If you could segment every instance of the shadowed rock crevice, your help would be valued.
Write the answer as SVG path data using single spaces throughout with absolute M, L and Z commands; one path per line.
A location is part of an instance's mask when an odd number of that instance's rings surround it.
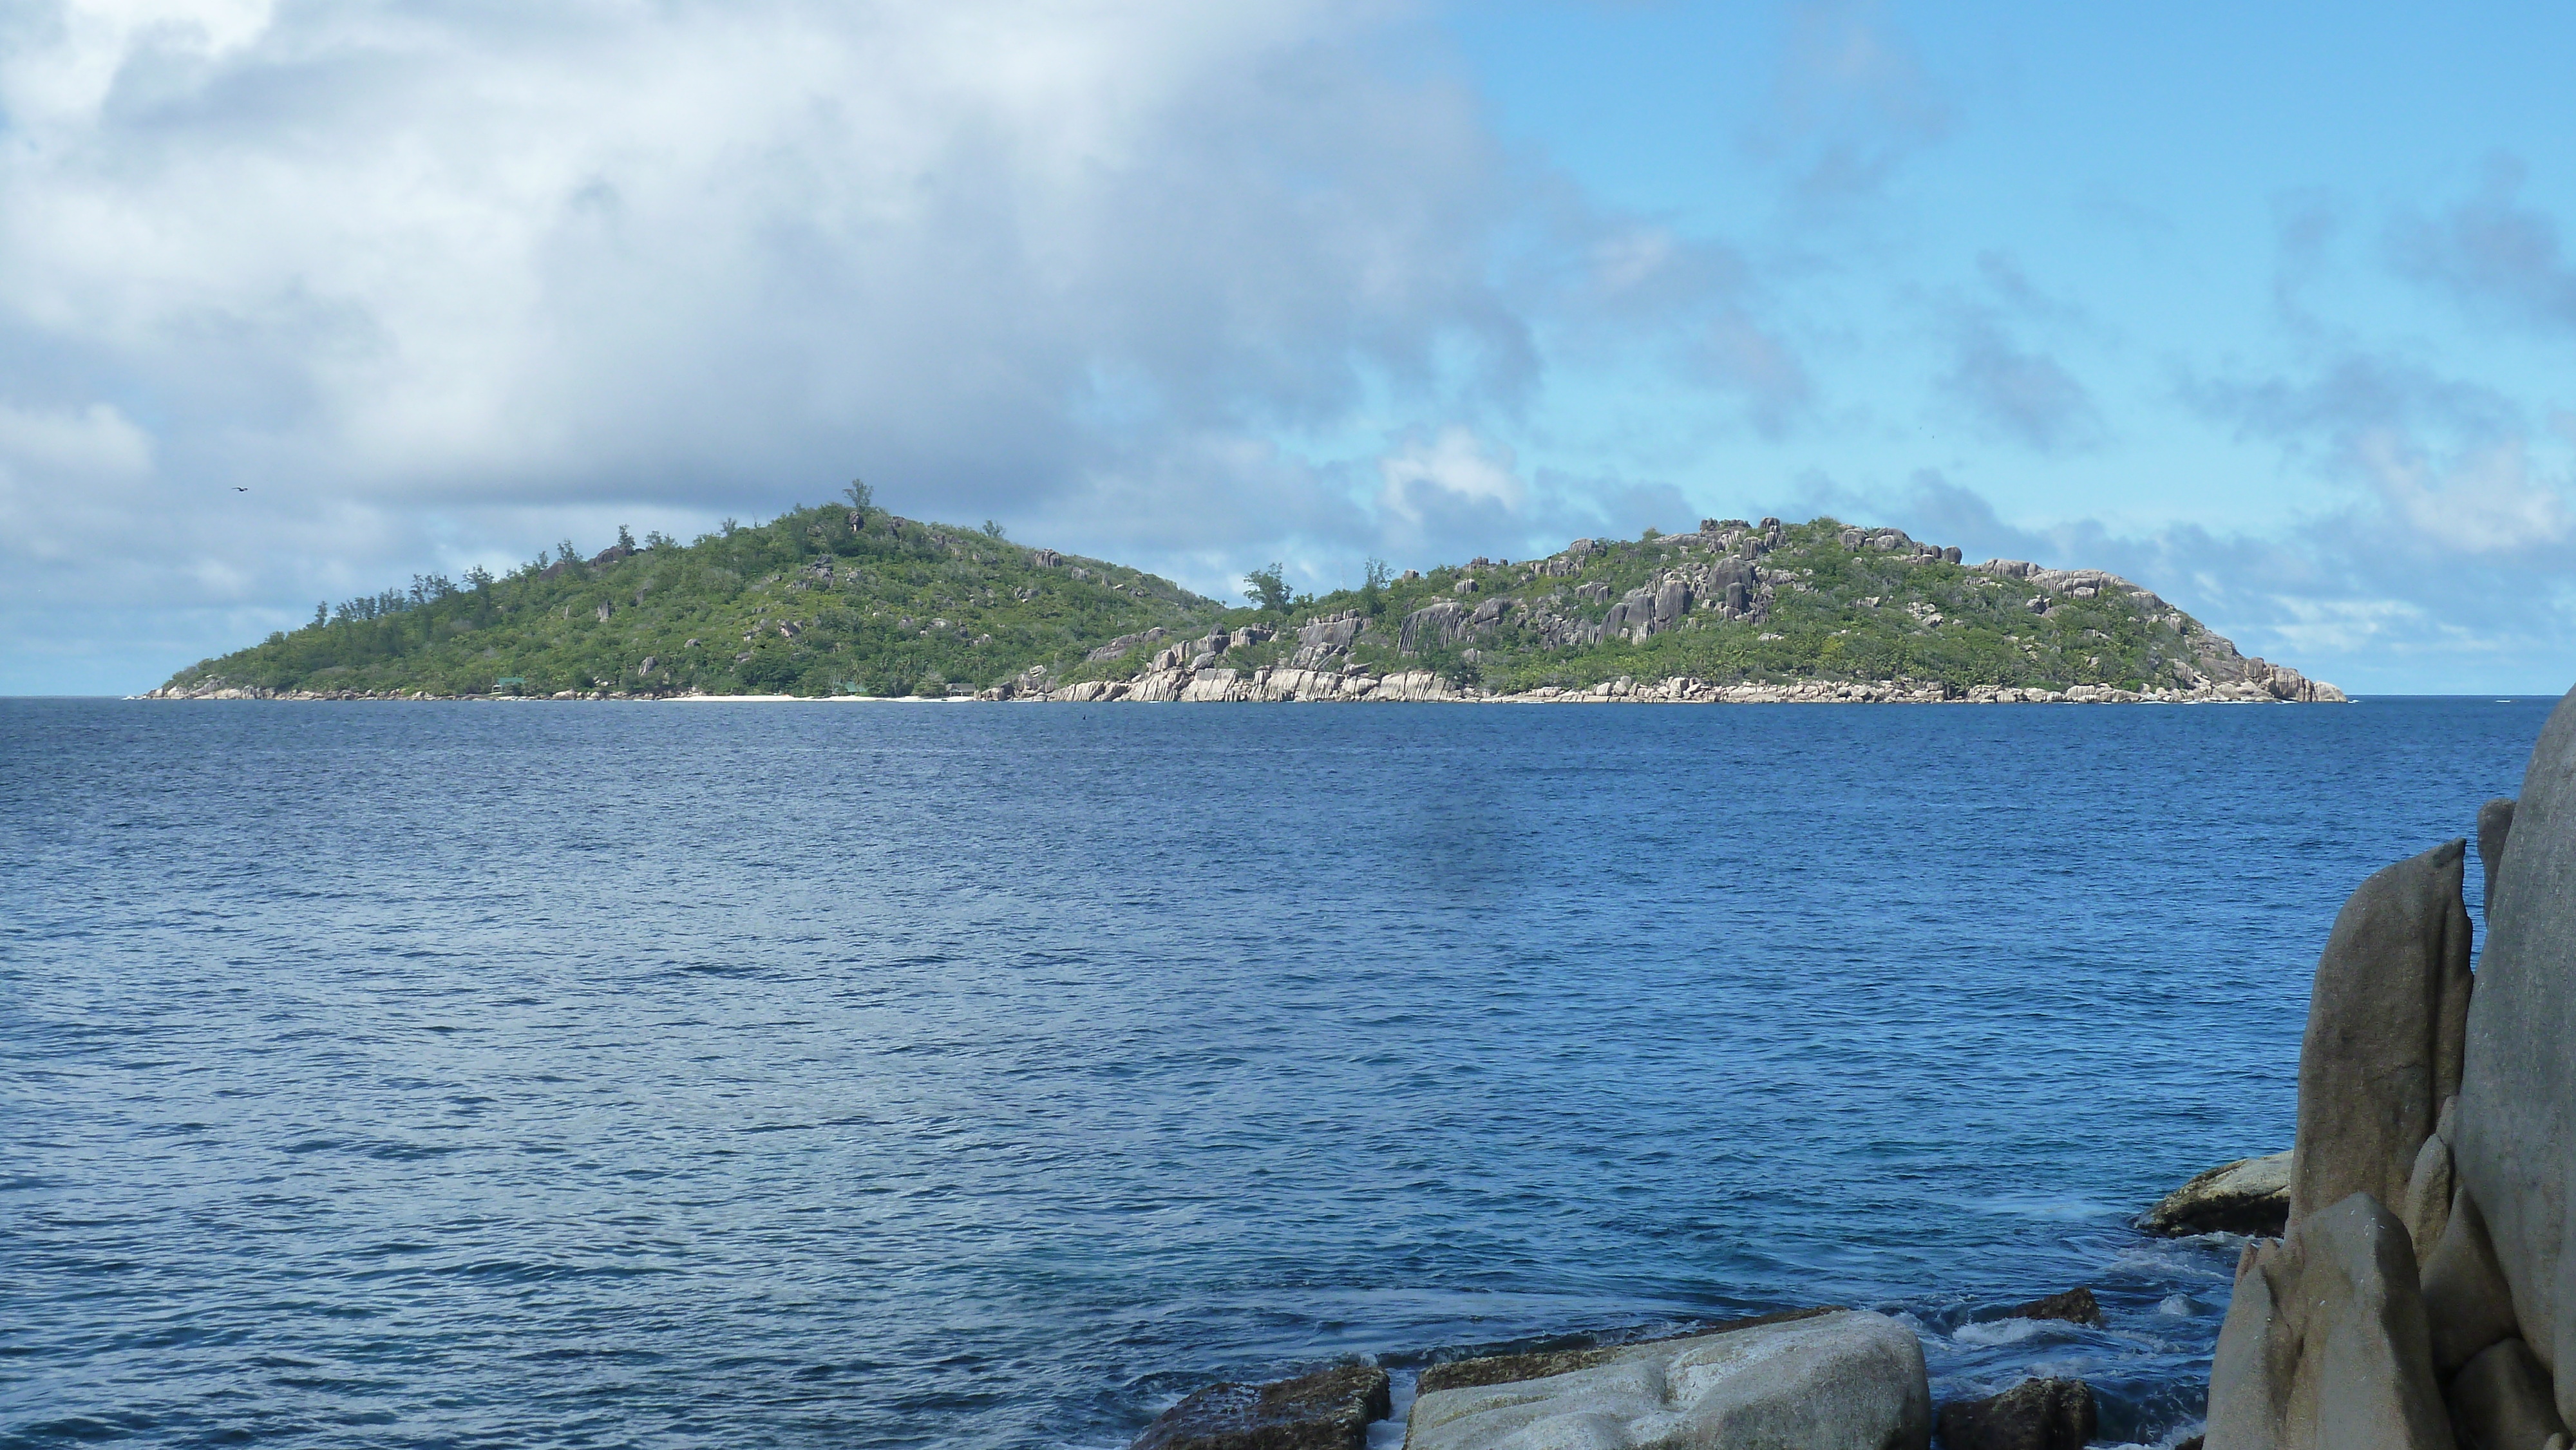
M 2483 908 L 2491 928 L 2496 887 L 2516 808 L 2515 799 L 2500 798 L 2488 801 L 2480 809 L 2477 825 L 2477 848 L 2484 879 L 2484 897 Z

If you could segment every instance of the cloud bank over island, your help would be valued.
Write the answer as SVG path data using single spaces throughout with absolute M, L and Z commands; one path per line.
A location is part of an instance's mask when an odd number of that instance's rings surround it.
M 2040 85 L 1995 77 L 1987 31 L 1873 6 L 1790 6 L 1689 36 L 1702 87 L 1665 106 L 1641 61 L 1638 105 L 1592 137 L 1539 76 L 1551 44 L 1676 50 L 1653 27 L 1698 22 L 1682 8 L 1565 6 L 1503 17 L 1399 3 L 582 4 L 529 12 L 438 4 L 155 0 L 22 6 L 0 28 L 0 630 L 0 690 L 125 690 L 415 572 L 503 566 L 566 534 L 596 548 L 621 524 L 684 535 L 826 496 L 857 474 L 890 506 L 1139 564 L 1213 593 L 1268 558 L 1327 588 L 1374 555 L 1406 564 L 1550 549 L 1572 536 L 1826 507 L 1971 548 L 2128 572 L 2257 650 L 2364 688 L 2537 688 L 2576 672 L 2567 608 L 2576 282 L 2551 185 L 2472 123 L 2453 139 L 2475 166 L 2370 193 L 2292 153 L 2228 178 L 2264 210 L 2251 235 L 2203 224 L 2153 167 L 2031 188 L 2025 215 L 1985 201 Z M 2156 293 L 2204 285 L 2215 269 L 2226 297 L 2199 316 Z

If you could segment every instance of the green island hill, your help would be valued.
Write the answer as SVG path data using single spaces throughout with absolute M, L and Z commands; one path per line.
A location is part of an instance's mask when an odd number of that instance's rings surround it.
M 803 508 L 682 543 L 655 535 L 582 557 L 569 543 L 504 576 L 416 577 L 410 587 L 317 609 L 312 623 L 181 671 L 148 698 L 658 698 L 749 695 L 1010 700 L 2249 701 L 2343 701 L 2337 688 L 2251 656 L 2152 593 L 2104 571 L 2043 569 L 2015 560 L 1963 563 L 1960 551 L 1838 521 L 1704 520 L 1696 531 L 1623 541 L 1580 539 L 1542 560 L 1485 559 L 1398 575 L 1372 561 L 1359 588 L 1292 597 L 1272 568 L 1249 577 L 1248 605 L 1230 607 L 1133 568 L 1010 542 L 1000 531 L 912 521 L 870 506 L 860 488 L 855 502 Z

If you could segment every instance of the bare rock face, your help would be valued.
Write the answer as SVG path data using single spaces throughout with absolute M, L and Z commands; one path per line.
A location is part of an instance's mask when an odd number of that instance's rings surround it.
M 1455 643 L 1464 638 L 1471 625 L 1472 611 L 1469 606 L 1452 601 L 1440 601 L 1406 615 L 1399 628 L 1399 648 L 1409 655 L 1425 648 Z
M 2576 1407 L 2576 1290 L 2569 1282 L 2569 1175 L 2576 1153 L 2576 944 L 2576 693 L 2554 711 L 2535 748 L 2492 877 L 2487 942 L 2469 1022 L 2468 1055 L 2454 1156 L 2460 1187 L 2479 1213 L 2522 1338 L 2554 1380 L 2556 1408 L 2564 1421 Z
M 2213 1357 L 2207 1450 L 2451 1450 L 2454 1441 L 2434 1370 L 2412 1243 L 2402 1223 L 2369 1196 L 2358 1193 L 2294 1222 L 2285 1240 L 2249 1245 L 2238 1267 L 2235 1295 Z
M 2286 1230 L 2293 1152 L 2285 1151 L 2263 1157 L 2238 1160 L 2204 1171 L 2167 1196 L 2140 1218 L 2136 1227 L 2151 1235 L 2172 1237 L 2219 1232 L 2277 1237 Z
M 2381 870 L 2362 884 L 2339 913 L 2317 967 L 2300 1063 L 2297 1133 L 2290 1196 L 2290 1223 L 2361 1192 L 2382 1205 L 2403 1203 L 2414 1164 L 2444 1102 L 2460 1089 L 2464 1038 L 2470 998 L 2470 925 L 2461 897 L 2466 841 L 2455 840 Z
M 1711 1446 L 1815 1447 L 1819 1450 L 1927 1450 L 1932 1421 L 1929 1388 L 1920 1342 L 1906 1326 L 1874 1312 L 1832 1312 L 1630 1347 L 1582 1368 L 1532 1379 L 1425 1390 L 1412 1407 L 1405 1444 L 1408 1450 L 1492 1450 L 1499 1445 L 1584 1447 L 1588 1450 L 1691 1450 Z
M 1132 1450 L 1364 1450 L 1369 1424 L 1390 1414 L 1391 1390 L 1387 1372 L 1373 1366 L 1345 1365 L 1301 1377 L 1257 1386 L 1222 1382 L 1196 1391 L 1159 1417 L 1135 1443 Z
M 2090 1388 L 2082 1380 L 2063 1378 L 2030 1379 L 1999 1395 L 1982 1400 L 1955 1402 L 1942 1407 L 1937 1421 L 1942 1444 L 1948 1450 L 2082 1450 L 2097 1428 L 2097 1409 Z

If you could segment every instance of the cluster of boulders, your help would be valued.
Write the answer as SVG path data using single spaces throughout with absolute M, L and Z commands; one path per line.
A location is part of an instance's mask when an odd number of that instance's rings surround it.
M 2033 591 L 2022 603 L 2034 614 L 2045 616 L 2068 600 L 2079 601 L 2114 595 L 2125 596 L 2148 617 L 2175 630 L 2192 651 L 2192 662 L 2179 670 L 2190 694 L 2212 698 L 2265 699 L 2303 703 L 2340 703 L 2348 698 L 2335 685 L 2309 679 L 2293 668 L 2242 655 L 2231 641 L 2211 631 L 2152 592 L 2106 570 L 2051 570 L 2020 560 L 1994 559 L 1969 567 L 1996 578 L 2024 583 Z
M 1644 583 L 1611 602 L 1607 586 L 1595 582 L 1556 592 L 1529 606 L 1517 622 L 1522 630 L 1549 648 L 1595 645 L 1613 637 L 1638 643 L 1673 628 L 1694 611 L 1707 611 L 1725 620 L 1765 620 L 1782 583 L 1755 561 L 1781 544 L 1784 532 L 1780 519 L 1766 518 L 1757 525 L 1741 520 L 1703 520 L 1698 533 L 1662 536 L 1662 543 L 1680 555 L 1678 560 L 1654 571 Z M 1511 603 L 1494 599 L 1472 619 L 1459 619 L 1455 604 L 1435 605 L 1407 619 L 1408 635 L 1418 627 L 1416 621 L 1438 617 L 1452 632 L 1433 642 L 1446 643 L 1499 621 Z M 1528 565 L 1514 583 L 1576 575 L 1600 546 L 1592 539 L 1578 539 L 1558 554 Z M 1574 611 L 1575 604 L 1607 602 L 1609 606 L 1597 620 Z M 1473 593 L 1482 586 L 1471 573 L 1455 587 Z
M 1081 682 L 1032 690 L 1008 684 L 978 693 L 977 699 L 1029 699 L 1063 703 L 1123 701 L 1201 703 L 1319 701 L 1442 702 L 1490 698 L 1458 687 L 1430 671 L 1398 671 L 1381 675 L 1362 670 L 1308 669 L 1281 666 L 1256 669 L 1166 667 L 1149 669 L 1131 680 Z
M 1895 553 L 1925 560 L 1960 564 L 1964 555 L 1959 548 L 1938 546 L 1913 540 L 1903 530 L 1892 528 L 1871 529 L 1848 527 L 1842 530 L 1838 540 L 1843 548 L 1856 552 L 1866 550 Z
M 183 685 L 172 683 L 149 692 L 137 698 L 157 700 L 272 700 L 305 701 L 424 700 L 442 697 L 415 690 L 335 691 L 281 690 L 264 687 L 235 685 L 219 677 L 207 677 Z M 561 698 L 575 698 L 569 693 Z
M 1589 1450 L 1671 1450 L 1707 1446 L 1813 1447 L 1817 1450 L 1926 1450 L 1936 1429 L 1946 1450 L 2081 1450 L 2098 1426 L 2093 1391 L 2079 1379 L 2032 1377 L 1995 1395 L 1934 1406 L 1921 1340 L 1904 1322 L 1878 1313 L 1820 1306 L 1760 1316 L 1641 1341 L 1443 1360 L 1421 1370 L 1404 1426 L 1404 1450 L 1491 1450 L 1495 1447 L 1585 1447 Z M 1393 1413 L 1390 1376 L 1374 1364 L 1344 1363 L 1292 1379 L 1261 1384 L 1219 1383 L 1195 1391 L 1154 1420 L 1132 1450 L 1362 1450 L 1371 1425 Z M 2104 1317 L 2090 1290 L 2080 1289 L 2006 1310 L 2004 1317 L 2055 1319 L 2101 1329 Z
M 2248 685 L 2136 693 L 2105 686 L 2074 686 L 2064 691 L 1979 686 L 1962 691 L 1938 682 L 1901 680 L 1720 684 L 1683 677 L 1647 682 L 1624 676 L 1587 687 L 1546 687 L 1507 693 L 1459 685 L 1427 669 L 1380 673 L 1327 660 L 1312 668 L 1290 664 L 1249 669 L 1215 666 L 1166 665 L 1148 669 L 1132 679 L 1055 684 L 1042 668 L 970 696 L 979 701 L 1111 702 L 1411 702 L 1533 704 L 1661 703 L 1678 704 L 1847 703 L 2237 703 L 2276 699 Z M 162 687 L 138 698 L 161 700 L 276 700 L 325 701 L 473 699 L 644 700 L 701 697 L 696 688 L 639 691 L 567 690 L 539 695 L 439 696 L 424 691 L 278 690 L 202 681 Z
M 1428 670 L 1375 672 L 1325 657 L 1316 664 L 1249 668 L 1158 664 L 1131 679 L 1054 684 L 1041 671 L 978 693 L 976 699 L 1066 702 L 1466 702 L 1510 704 L 1656 703 L 1689 704 L 1841 703 L 2096 704 L 2125 703 L 2269 703 L 2281 697 L 2247 684 L 2138 692 L 2107 686 L 2075 685 L 2063 691 L 1990 686 L 1961 689 L 1939 682 L 1902 679 L 1721 684 L 1682 676 L 1647 682 L 1624 676 L 1585 687 L 1544 686 L 1521 692 L 1499 692 L 1457 684 Z
M 1276 637 L 1276 631 L 1258 626 L 1247 626 L 1231 631 L 1217 630 L 1202 638 L 1183 641 L 1165 647 L 1155 655 L 1149 668 L 1153 671 L 1198 671 L 1207 669 L 1229 650 L 1266 643 Z M 1162 631 L 1151 632 L 1159 636 Z
M 1105 644 L 1090 651 L 1085 657 L 1087 662 L 1102 663 L 1117 660 L 1136 648 L 1150 644 L 1157 645 L 1168 636 L 1168 631 L 1159 625 L 1143 631 L 1117 636 Z
M 694 688 L 632 691 L 592 689 L 555 691 L 549 694 L 508 694 L 444 695 L 422 690 L 281 690 L 251 686 L 235 686 L 218 679 L 198 681 L 185 686 L 167 685 L 135 698 L 157 700 L 263 700 L 286 701 L 402 701 L 413 702 L 465 700 L 484 701 L 539 700 L 632 700 L 639 701 L 699 697 L 704 693 Z
M 2373 875 L 2345 904 L 2319 962 L 2300 1061 L 2298 1117 L 2281 1235 L 2246 1247 L 2211 1372 L 2207 1450 L 2566 1450 L 2576 1405 L 2576 1224 L 2569 1208 L 2576 1149 L 2576 894 L 2576 693 L 2553 716 L 2531 758 L 2519 801 L 2493 801 L 2480 813 L 2477 848 L 2487 875 L 2487 946 L 2472 975 L 2469 918 L 2461 895 L 2467 842 L 2457 839 Z

